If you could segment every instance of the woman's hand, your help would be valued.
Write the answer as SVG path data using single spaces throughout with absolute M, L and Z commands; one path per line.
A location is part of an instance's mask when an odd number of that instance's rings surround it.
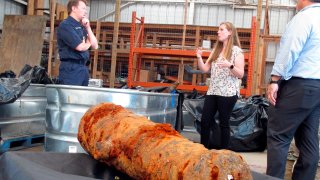
M 202 48 L 197 48 L 196 53 L 197 58 L 202 58 L 202 51 L 203 53 Z
M 216 64 L 217 66 L 221 68 L 224 67 L 228 67 L 228 68 L 233 64 L 231 63 L 224 58 L 223 59 L 222 61 L 218 61 Z

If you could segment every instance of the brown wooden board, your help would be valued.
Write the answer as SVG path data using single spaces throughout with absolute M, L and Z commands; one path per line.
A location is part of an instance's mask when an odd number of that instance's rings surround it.
M 12 70 L 17 76 L 26 63 L 31 66 L 40 65 L 44 37 L 46 17 L 42 16 L 15 15 L 14 15 L 5 15 L 4 20 L 2 36 L 2 39 L 0 47 L 0 72 L 3 72 L 7 70 Z

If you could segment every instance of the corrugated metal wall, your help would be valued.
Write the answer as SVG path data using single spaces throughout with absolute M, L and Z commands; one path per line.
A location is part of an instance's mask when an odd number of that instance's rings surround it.
M 0 0 L 0 28 L 1 30 L 3 26 L 4 16 L 7 15 L 25 15 L 27 11 L 27 0 Z M 66 5 L 68 1 L 69 0 L 56 0 L 58 3 Z M 44 8 L 49 8 L 49 1 L 51 0 L 44 0 Z
M 12 0 L 0 0 L 0 28 L 1 30 L 3 26 L 4 16 L 4 15 L 19 14 L 25 14 L 25 5 L 22 4 L 14 1 Z
M 188 16 L 188 24 L 208 26 L 218 26 L 221 21 L 229 21 L 234 23 L 236 27 L 243 28 L 251 28 L 251 17 L 257 15 L 256 6 L 257 1 L 251 1 L 247 0 L 250 4 L 243 6 L 237 4 L 233 4 L 228 1 L 218 1 L 208 0 L 204 1 L 198 0 L 200 1 L 189 3 Z M 160 2 L 152 1 L 145 1 L 131 2 L 131 4 L 122 3 L 123 8 L 121 9 L 120 22 L 131 22 L 131 15 L 132 11 L 136 11 L 138 17 L 145 17 L 145 23 L 166 24 L 183 24 L 184 20 L 184 1 L 176 2 L 172 0 L 169 0 Z M 293 16 L 295 12 L 293 0 L 274 0 L 269 3 L 269 14 L 270 34 L 282 34 L 287 23 Z M 90 19 L 94 21 L 101 17 L 108 15 L 102 20 L 111 22 L 114 21 L 114 15 L 113 13 L 115 5 L 115 0 L 91 0 L 90 7 Z M 262 25 L 263 23 L 264 11 L 263 7 L 262 20 Z
M 56 2 L 62 4 L 66 6 L 68 1 L 69 0 L 56 0 Z M 44 8 L 49 8 L 49 6 L 50 0 L 44 0 Z
M 246 28 L 250 28 L 251 26 L 251 20 L 252 16 L 255 16 L 256 12 L 252 9 L 244 9 L 234 8 L 230 6 L 219 6 L 207 4 L 199 4 L 195 6 L 194 24 L 206 26 L 218 26 L 221 22 L 226 21 L 232 22 L 236 27 Z
M 234 23 L 236 27 L 250 28 L 251 24 L 251 17 L 256 15 L 256 6 L 257 0 L 246 0 L 249 4 L 246 6 L 240 6 L 229 2 L 231 1 L 203 0 L 199 0 L 195 2 L 189 3 L 188 16 L 188 24 L 211 26 L 218 26 L 221 21 L 229 21 Z M 183 24 L 184 20 L 184 5 L 183 1 L 178 2 L 174 2 L 174 0 L 169 0 L 165 1 L 135 1 L 137 2 L 129 1 L 121 4 L 124 5 L 128 2 L 132 3 L 121 9 L 121 22 L 131 22 L 131 15 L 132 11 L 136 11 L 138 17 L 145 16 L 145 23 L 166 24 Z M 295 12 L 294 8 L 289 8 L 294 6 L 294 0 L 271 0 L 269 13 L 270 23 L 270 34 L 282 34 L 286 24 L 293 16 Z M 2 28 L 3 20 L 5 14 L 26 14 L 26 5 L 27 0 L 21 0 L 17 1 L 13 0 L 0 0 L 0 28 Z M 95 20 L 114 11 L 115 0 L 91 0 L 90 7 L 90 19 Z M 102 20 L 106 21 L 114 21 L 114 14 L 111 14 Z M 58 3 L 67 4 L 68 0 L 57 0 Z M 49 8 L 49 0 L 45 0 L 45 8 Z M 24 4 L 18 2 L 26 2 Z

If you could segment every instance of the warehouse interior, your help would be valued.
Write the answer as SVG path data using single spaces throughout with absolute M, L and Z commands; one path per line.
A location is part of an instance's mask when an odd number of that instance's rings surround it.
M 11 87 L 13 91 L 20 91 L 24 93 L 14 96 L 15 99 L 0 103 L 0 154 L 3 160 L 7 152 L 17 152 L 19 157 L 29 152 L 35 160 L 38 152 L 43 159 L 49 158 L 45 153 L 79 154 L 72 156 L 81 159 L 84 152 L 77 139 L 77 133 L 80 120 L 91 106 L 106 102 L 112 102 L 127 108 L 137 114 L 146 116 L 149 120 L 159 123 L 168 123 L 185 138 L 200 144 L 200 135 L 197 129 L 197 121 L 199 117 L 198 102 L 195 97 L 203 97 L 208 89 L 210 74 L 199 72 L 196 56 L 196 50 L 202 47 L 204 60 L 208 57 L 216 41 L 220 23 L 228 21 L 233 23 L 237 29 L 245 61 L 245 73 L 240 85 L 239 109 L 250 106 L 258 114 L 246 114 L 248 119 L 266 124 L 268 104 L 265 95 L 272 68 L 279 46 L 281 36 L 287 24 L 296 13 L 296 0 L 88 0 L 88 18 L 99 45 L 99 49 L 90 49 L 90 64 L 87 64 L 90 76 L 89 87 L 59 86 L 58 81 L 60 61 L 57 39 L 57 30 L 61 22 L 68 17 L 67 4 L 69 0 L 0 0 L 0 69 L 2 86 L 11 86 L 8 79 L 13 79 L 20 87 Z M 267 152 L 265 128 L 256 143 L 260 146 L 252 149 L 234 150 L 242 156 L 249 166 L 250 170 L 262 175 L 264 179 L 273 179 L 266 176 Z M 291 179 L 292 169 L 296 156 L 293 149 L 289 150 L 285 179 Z M 36 69 L 42 74 L 31 79 L 28 85 L 21 81 L 29 77 L 21 74 L 27 69 Z M 126 179 L 126 176 L 117 175 L 113 178 Z M 316 179 L 320 179 L 319 165 Z M 42 83 L 31 83 L 38 80 Z

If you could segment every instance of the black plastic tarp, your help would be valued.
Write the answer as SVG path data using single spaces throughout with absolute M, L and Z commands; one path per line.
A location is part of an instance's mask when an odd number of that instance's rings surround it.
M 12 71 L 7 71 L 3 73 L 1 73 L 0 82 L 0 104 L 6 104 L 14 102 L 17 99 L 22 95 L 25 90 L 29 87 L 30 83 L 39 84 L 55 84 L 58 82 L 53 80 L 47 75 L 45 68 L 38 66 L 31 67 L 30 65 L 25 65 L 24 67 L 19 74 L 19 78 L 15 78 L 14 79 L 15 75 Z
M 241 100 L 237 101 L 230 118 L 231 134 L 229 148 L 231 150 L 240 152 L 253 151 L 264 151 L 266 147 L 266 133 L 268 117 L 266 111 L 269 105 L 267 100 L 260 96 L 253 96 L 245 100 Z M 204 97 L 196 97 L 193 99 L 184 98 L 183 106 L 195 119 L 195 126 L 198 132 L 201 133 L 201 127 L 200 125 L 201 121 L 202 109 L 204 102 Z M 219 127 L 218 112 L 215 117 L 216 120 L 210 132 L 210 143 L 213 148 L 219 143 Z
M 32 70 L 31 79 L 31 83 L 38 84 L 57 84 L 48 76 L 45 68 L 40 66 L 35 66 L 33 67 L 27 64 L 26 64 L 21 71 L 19 75 L 20 76 L 24 75 L 27 72 L 31 70 Z
M 0 156 L 0 179 L 7 180 L 81 180 L 104 179 L 115 179 L 126 180 L 131 178 L 115 169 L 110 167 L 105 164 L 98 161 L 94 159 L 90 156 L 86 154 L 80 153 L 64 153 L 42 152 L 26 152 L 28 151 L 20 152 L 6 152 Z M 252 171 L 252 175 L 254 180 L 277 180 L 275 178 Z
M 23 92 L 27 89 L 31 82 L 31 78 L 32 70 L 30 70 L 18 78 L 0 78 L 0 104 L 5 104 L 14 102 L 14 101 L 20 97 Z
M 95 160 L 90 156 L 86 154 L 82 153 L 76 153 L 72 154 L 66 153 L 58 153 L 36 152 L 7 152 L 0 156 L 0 179 L 7 180 L 76 180 L 109 179 L 131 179 L 128 176 L 110 167 L 105 164 Z

